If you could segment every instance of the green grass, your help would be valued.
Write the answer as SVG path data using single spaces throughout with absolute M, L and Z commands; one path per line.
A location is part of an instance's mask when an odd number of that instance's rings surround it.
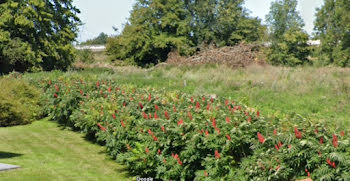
M 125 170 L 123 166 L 118 165 L 116 162 L 109 159 L 105 152 L 103 147 L 92 143 L 84 139 L 83 135 L 69 130 L 63 129 L 56 123 L 46 119 L 34 122 L 30 125 L 2 128 L 0 128 L 0 162 L 2 163 L 18 165 L 22 167 L 21 169 L 0 172 L 0 181 L 7 181 L 26 180 L 30 181 L 34 180 L 38 181 L 57 180 L 71 181 L 80 180 L 131 180 L 131 178 Z
M 350 124 L 348 117 L 350 114 L 350 95 L 350 68 L 328 67 L 298 67 L 294 68 L 269 66 L 270 65 L 260 66 L 255 65 L 241 69 L 232 69 L 224 66 L 212 65 L 203 65 L 205 66 L 183 67 L 172 66 L 158 67 L 146 70 L 133 67 L 120 67 L 114 68 L 114 73 L 96 69 L 77 72 L 60 73 L 60 75 L 92 77 L 104 79 L 112 79 L 122 84 L 129 84 L 141 87 L 152 87 L 160 89 L 173 90 L 179 90 L 187 93 L 198 94 L 216 94 L 220 96 L 229 97 L 244 103 L 251 107 L 255 107 L 261 110 L 264 115 L 273 114 L 275 115 L 295 113 L 299 114 L 310 119 L 331 121 L 341 127 Z M 187 83 L 187 86 L 182 85 L 185 79 Z

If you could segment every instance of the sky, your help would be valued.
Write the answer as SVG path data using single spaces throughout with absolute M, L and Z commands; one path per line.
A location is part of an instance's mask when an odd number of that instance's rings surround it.
M 75 0 L 74 3 L 75 6 L 80 9 L 81 13 L 79 16 L 84 24 L 80 29 L 80 32 L 78 38 L 79 42 L 94 38 L 102 32 L 106 33 L 110 35 L 116 34 L 112 27 L 117 27 L 119 31 L 123 28 L 123 24 L 125 24 L 135 1 L 136 0 Z M 314 19 L 315 9 L 323 4 L 323 0 L 298 0 L 298 5 L 297 9 L 300 13 L 305 23 L 304 29 L 310 34 L 312 33 L 313 29 L 313 25 Z M 246 0 L 245 7 L 251 11 L 250 16 L 258 17 L 264 21 L 266 15 L 268 14 L 271 2 L 275 0 Z

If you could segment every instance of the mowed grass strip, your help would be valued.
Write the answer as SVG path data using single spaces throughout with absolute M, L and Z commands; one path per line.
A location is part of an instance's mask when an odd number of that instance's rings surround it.
M 12 164 L 21 166 L 22 168 L 15 170 L 0 172 L 0 181 L 6 181 L 27 180 L 29 181 L 34 180 L 38 181 L 43 180 L 107 180 L 116 180 L 120 181 L 127 180 L 132 180 L 123 166 L 119 165 L 114 161 L 108 158 L 103 147 L 92 143 L 84 139 L 84 135 L 71 131 L 62 129 L 57 123 L 45 120 L 37 121 L 30 125 L 18 126 L 14 127 L 0 128 L 0 163 Z

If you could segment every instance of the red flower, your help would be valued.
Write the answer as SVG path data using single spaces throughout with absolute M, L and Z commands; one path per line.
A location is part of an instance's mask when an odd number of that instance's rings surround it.
M 226 137 L 230 142 L 231 140 L 231 139 L 230 135 L 227 134 Z
M 192 120 L 193 117 L 192 116 L 191 112 L 187 112 L 189 113 L 187 114 L 190 120 Z
M 334 168 L 336 168 L 336 166 L 335 162 L 330 161 L 330 160 L 331 159 L 327 158 L 326 162 L 331 166 Z
M 212 97 L 210 100 L 213 104 L 214 100 Z
M 177 122 L 178 126 L 179 126 L 183 124 L 183 120 L 181 119 Z
M 203 103 L 205 101 L 205 97 L 203 95 L 202 99 Z
M 210 108 L 210 104 L 207 104 L 206 110 L 208 110 L 209 112 Z
M 116 115 L 113 113 L 112 115 L 113 119 L 116 119 Z
M 101 130 L 104 132 L 106 131 L 106 128 L 104 127 L 99 123 L 97 123 L 97 125 L 100 129 Z
M 52 81 L 50 79 L 48 82 L 48 85 L 51 85 L 52 83 Z
M 219 135 L 220 133 L 220 129 L 219 128 L 215 128 L 215 130 L 216 130 Z
M 208 130 L 205 131 L 205 132 L 206 137 L 207 136 L 209 135 Z
M 200 108 L 200 103 L 198 102 L 196 102 L 196 110 L 199 110 Z
M 245 115 L 248 116 L 249 115 L 248 112 L 245 112 Z
M 173 106 L 173 111 L 176 112 L 177 112 L 176 109 L 176 108 L 177 107 Z
M 333 136 L 332 143 L 335 148 L 339 147 L 338 146 L 338 139 L 336 135 L 334 133 Z
M 229 102 L 228 100 L 225 100 L 225 104 L 226 106 L 230 103 Z
M 169 114 L 166 110 L 164 113 L 164 114 L 167 120 L 168 119 L 169 121 L 170 117 Z
M 154 134 L 149 128 L 148 133 L 150 135 L 154 135 Z
M 151 100 L 151 94 L 149 94 L 148 99 L 149 103 Z
M 143 109 L 143 107 L 142 103 L 139 102 L 138 105 L 139 103 L 139 108 L 142 109 Z
M 155 106 L 155 110 L 157 110 L 158 112 L 159 108 L 157 104 L 156 103 Z
M 153 135 L 152 137 L 154 141 L 158 141 L 158 138 L 157 137 Z
M 277 135 L 277 131 L 278 130 L 274 129 L 273 134 L 274 135 L 276 136 Z
M 258 117 L 260 117 L 260 112 L 258 110 L 256 113 L 257 118 Z
M 80 93 L 83 97 L 83 93 L 84 94 L 82 90 L 80 90 Z
M 123 120 L 121 120 L 121 124 L 123 128 L 124 127 L 125 129 L 125 125 Z
M 315 128 L 315 131 L 314 131 L 317 136 L 318 133 L 319 132 L 317 128 Z
M 293 147 L 292 146 L 290 143 L 288 146 L 289 149 Z
M 55 92 L 54 97 L 55 98 L 59 97 L 58 96 Z
M 214 118 L 212 118 L 212 124 L 213 128 L 216 128 L 216 119 Z
M 145 151 L 147 153 L 149 153 L 149 150 L 146 146 Z
M 220 159 L 220 154 L 217 149 L 216 151 L 215 149 L 215 157 L 216 159 Z
M 226 117 L 226 123 L 230 123 L 230 118 L 228 117 Z
M 159 148 L 157 153 L 160 155 L 161 154 L 161 150 Z
M 279 141 L 277 145 L 275 145 L 275 148 L 278 152 L 279 150 L 279 149 L 284 145 L 280 142 Z
M 343 131 L 341 131 L 340 134 L 343 138 L 345 136 L 345 132 Z
M 266 142 L 265 141 L 265 138 L 263 136 L 259 131 L 257 134 L 259 142 L 262 143 Z
M 302 137 L 302 133 L 295 127 L 294 129 L 295 135 L 297 139 L 301 139 Z
M 144 119 L 148 119 L 148 117 L 146 113 L 144 112 L 142 112 L 143 116 Z
M 190 97 L 192 104 L 194 101 L 193 97 L 192 96 L 191 99 Z
M 152 114 L 150 112 L 148 117 L 151 119 L 152 118 Z
M 54 84 L 56 92 L 59 92 L 59 86 L 55 84 L 55 86 Z
M 96 87 L 99 88 L 100 86 L 100 82 L 98 80 L 96 83 Z
M 161 130 L 165 133 L 165 127 L 163 126 L 161 126 Z
M 322 137 L 320 137 L 320 142 L 319 140 L 320 144 L 322 144 L 324 143 L 324 138 Z
M 207 177 L 208 177 L 208 175 L 207 171 L 204 171 L 204 176 Z
M 309 169 L 305 169 L 305 173 L 306 172 L 308 177 L 311 177 L 311 175 L 309 171 L 307 170 Z
M 126 106 L 126 102 L 123 102 L 123 106 L 125 107 Z
M 247 120 L 249 124 L 250 123 L 251 123 L 252 118 L 249 116 Z
M 108 89 L 108 92 L 111 92 L 112 90 L 110 86 Z
M 154 119 L 158 119 L 159 118 L 156 112 L 154 114 Z

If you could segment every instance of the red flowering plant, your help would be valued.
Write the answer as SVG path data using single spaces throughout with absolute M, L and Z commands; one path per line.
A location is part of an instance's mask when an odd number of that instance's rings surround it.
M 214 98 L 204 95 L 190 95 L 177 92 L 168 92 L 147 88 L 139 88 L 128 85 L 118 85 L 117 82 L 77 77 L 73 78 L 52 79 L 51 84 L 44 81 L 41 85 L 45 92 L 45 102 L 48 108 L 47 113 L 54 119 L 83 132 L 105 145 L 109 154 L 125 165 L 133 172 L 139 175 L 165 180 L 191 180 L 200 179 L 214 180 L 218 178 L 225 180 L 293 180 L 310 177 L 316 180 L 322 179 L 327 180 L 340 180 L 349 177 L 349 138 L 346 130 L 337 130 L 320 123 L 311 121 L 298 116 L 292 116 L 280 118 L 265 118 L 264 113 L 228 99 L 220 98 Z M 58 93 L 54 84 L 59 88 Z M 56 93 L 58 98 L 52 97 Z

